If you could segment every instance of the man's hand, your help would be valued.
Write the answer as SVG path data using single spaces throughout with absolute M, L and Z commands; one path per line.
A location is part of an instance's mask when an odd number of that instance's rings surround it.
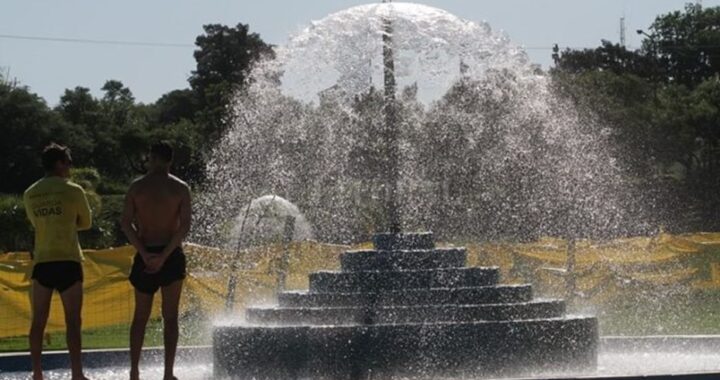
M 145 264 L 145 272 L 151 274 L 159 272 L 163 265 L 165 260 L 161 254 L 152 253 L 146 252 L 148 251 L 139 252 Z
M 170 250 L 166 247 L 162 252 L 158 254 L 154 253 L 148 253 L 148 259 L 144 259 L 146 266 L 145 272 L 151 274 L 156 273 L 161 270 L 168 258 L 172 254 L 173 250 Z

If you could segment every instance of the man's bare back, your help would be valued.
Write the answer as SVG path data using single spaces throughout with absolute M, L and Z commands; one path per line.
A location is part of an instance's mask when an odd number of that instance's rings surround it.
M 134 181 L 131 185 L 128 194 L 129 199 L 134 205 L 134 214 L 138 237 L 145 246 L 167 246 L 171 241 L 173 236 L 181 226 L 181 213 L 183 204 L 189 201 L 189 192 L 188 185 L 178 178 L 172 175 L 148 174 Z
M 154 170 L 136 180 L 132 183 L 126 196 L 125 206 L 121 223 L 123 230 L 131 243 L 137 250 L 147 267 L 145 271 L 152 273 L 159 271 L 171 253 L 182 246 L 182 242 L 190 229 L 191 209 L 190 191 L 187 184 L 166 171 Z

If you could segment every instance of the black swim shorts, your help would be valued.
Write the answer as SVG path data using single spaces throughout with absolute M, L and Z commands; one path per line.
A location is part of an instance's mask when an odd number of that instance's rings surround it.
M 150 294 L 154 294 L 161 287 L 167 286 L 177 281 L 185 279 L 186 273 L 186 258 L 181 247 L 177 247 L 168 257 L 161 269 L 158 272 L 150 274 L 145 272 L 146 266 L 144 261 L 139 253 L 135 255 L 129 279 L 134 288 L 143 293 Z M 148 252 L 160 254 L 165 247 L 160 246 L 147 248 Z
M 76 283 L 83 281 L 83 272 L 81 264 L 75 261 L 57 261 L 53 262 L 48 262 L 38 263 L 33 266 L 32 278 L 45 288 L 56 289 L 61 293 L 68 289 Z

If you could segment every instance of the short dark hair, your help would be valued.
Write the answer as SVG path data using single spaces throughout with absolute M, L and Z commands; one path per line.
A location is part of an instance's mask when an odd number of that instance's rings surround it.
M 72 162 L 70 149 L 68 147 L 60 145 L 56 143 L 52 142 L 44 148 L 41 157 L 43 167 L 45 171 L 50 171 L 54 170 L 56 163 L 60 161 L 65 162 Z
M 166 162 L 171 162 L 173 158 L 173 149 L 171 145 L 168 141 L 159 141 L 151 145 L 150 152 L 151 155 L 161 159 Z

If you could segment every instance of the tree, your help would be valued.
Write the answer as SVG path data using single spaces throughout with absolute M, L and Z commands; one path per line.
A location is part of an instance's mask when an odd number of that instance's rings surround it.
M 47 106 L 43 99 L 22 86 L 16 86 L 0 81 L 0 136 L 0 149 L 3 153 L 3 158 L 0 162 L 0 188 L 0 192 L 7 193 L 22 193 L 26 188 L 43 174 L 40 159 L 40 153 L 43 147 L 52 140 L 51 126 L 60 122 Z
M 181 90 L 173 90 L 161 96 L 155 104 L 157 115 L 157 121 L 164 125 L 177 123 L 183 120 L 194 122 L 196 113 L 199 109 L 198 102 L 191 89 L 183 89 Z
M 555 64 L 555 69 L 567 73 L 580 73 L 590 71 L 608 71 L 618 74 L 630 74 L 646 78 L 656 76 L 658 72 L 658 66 L 656 61 L 650 56 L 641 51 L 631 51 L 618 44 L 613 44 L 609 41 L 602 39 L 600 48 L 577 50 L 567 49 L 560 53 L 556 45 L 553 57 Z
M 704 8 L 698 4 L 688 4 L 683 12 L 678 11 L 657 17 L 651 27 L 651 38 L 643 40 L 643 46 L 645 50 L 657 56 L 667 72 L 668 80 L 692 87 L 720 72 L 720 15 L 720 7 L 712 7 Z
M 55 131 L 59 139 L 67 141 L 73 151 L 74 159 L 79 164 L 84 166 L 92 164 L 94 151 L 96 147 L 96 142 L 92 135 L 92 131 L 95 130 L 102 121 L 102 111 L 99 102 L 90 93 L 90 89 L 78 86 L 74 89 L 66 89 L 60 100 L 59 104 L 54 109 L 61 118 L 65 121 L 64 128 Z
M 558 92 L 571 96 L 577 106 L 597 114 L 603 125 L 609 127 L 619 153 L 635 183 L 644 188 L 644 197 L 655 203 L 650 207 L 664 225 L 673 231 L 702 230 L 713 230 L 720 227 L 716 221 L 720 206 L 720 143 L 720 122 L 716 105 L 720 103 L 718 79 L 720 66 L 720 7 L 705 8 L 695 4 L 689 4 L 682 10 L 658 16 L 651 26 L 640 50 L 628 55 L 624 48 L 605 42 L 598 49 L 555 51 L 554 57 L 556 65 L 552 72 Z
M 575 50 L 567 49 L 561 53 L 557 47 L 554 52 L 555 69 L 570 73 L 577 73 L 595 70 L 604 71 L 611 71 L 617 74 L 631 74 L 660 83 L 678 83 L 691 88 L 720 72 L 720 28 L 720 7 L 705 8 L 697 4 L 688 4 L 685 9 L 658 16 L 650 27 L 650 32 L 643 41 L 641 50 L 631 51 L 620 45 L 603 40 L 600 47 L 593 49 Z
M 135 104 L 132 92 L 119 81 L 115 80 L 108 80 L 102 88 L 104 92 L 103 97 L 98 101 L 100 116 L 97 123 L 88 128 L 95 145 L 92 156 L 91 166 L 96 168 L 106 177 L 116 180 L 125 181 L 143 171 L 142 156 L 147 148 L 147 137 L 148 121 L 145 113 L 141 112 L 141 106 Z
M 700 230 L 715 230 L 720 227 L 717 216 L 720 211 L 720 77 L 716 77 L 700 82 L 692 92 L 684 91 L 680 97 L 668 100 L 679 105 L 675 107 L 676 128 L 681 132 L 685 142 L 685 148 L 682 162 L 686 173 L 685 182 L 688 195 L 697 200 L 699 207 L 697 209 L 701 219 Z
M 217 24 L 210 24 L 203 27 L 205 33 L 197 37 L 195 44 L 199 47 L 194 53 L 197 65 L 189 80 L 191 87 L 197 98 L 201 110 L 199 115 L 204 127 L 206 135 L 211 144 L 217 141 L 225 132 L 225 125 L 224 120 L 228 115 L 227 108 L 234 93 L 245 84 L 248 72 L 253 63 L 264 57 L 274 57 L 272 47 L 264 42 L 257 33 L 250 33 L 248 25 L 239 23 L 235 28 Z
M 99 122 L 100 112 L 100 106 L 97 100 L 93 97 L 88 88 L 78 86 L 73 89 L 66 89 L 64 93 L 61 97 L 58 105 L 55 109 L 60 114 L 63 119 L 73 124 L 80 125 L 93 126 Z
M 128 123 L 131 111 L 134 104 L 134 97 L 130 89 L 124 86 L 122 82 L 115 80 L 108 80 L 101 89 L 105 92 L 105 93 L 100 103 L 106 118 L 110 117 L 104 121 L 109 122 L 116 126 L 122 126 Z

